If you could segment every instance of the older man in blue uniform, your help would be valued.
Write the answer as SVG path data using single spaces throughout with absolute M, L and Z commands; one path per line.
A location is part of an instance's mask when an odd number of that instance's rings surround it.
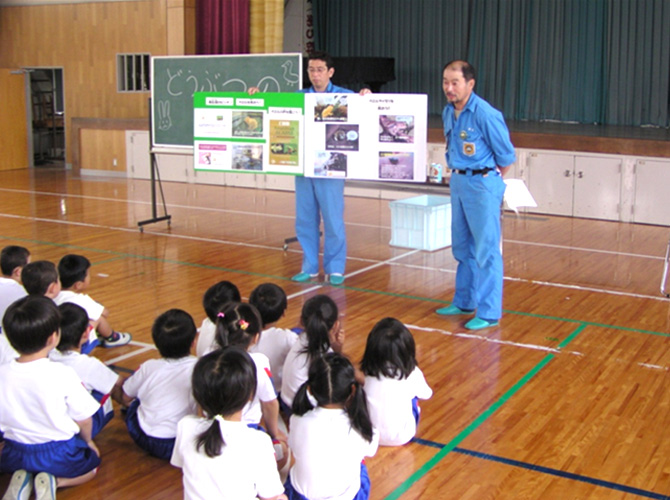
M 458 263 L 455 294 L 451 305 L 437 310 L 440 315 L 466 315 L 477 314 L 464 325 L 467 329 L 478 330 L 497 325 L 502 315 L 503 266 L 501 247 L 500 209 L 505 188 L 502 177 L 517 158 L 502 113 L 474 93 L 475 71 L 471 64 L 465 61 L 456 60 L 444 65 L 442 82 L 443 90 L 448 102 L 442 113 L 447 150 L 446 155 L 447 164 L 452 170 L 451 180 L 452 222 L 452 252 Z

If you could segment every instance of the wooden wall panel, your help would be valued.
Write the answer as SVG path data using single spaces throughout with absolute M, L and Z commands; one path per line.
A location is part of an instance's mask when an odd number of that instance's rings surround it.
M 71 162 L 71 120 L 75 117 L 106 118 L 147 118 L 149 93 L 119 93 L 116 89 L 116 57 L 118 53 L 149 53 L 153 55 L 167 55 L 166 0 L 148 0 L 143 1 L 65 4 L 12 7 L 0 7 L 0 67 L 62 67 L 64 77 L 67 150 L 66 161 Z
M 100 170 L 126 173 L 126 163 L 125 130 L 82 129 L 80 132 L 81 156 L 81 168 L 91 170 Z
M 14 74 L 11 70 L 2 68 L 0 74 L 0 151 L 2 151 L 2 162 L 0 162 L 0 170 L 26 169 L 29 165 L 26 114 L 25 74 Z

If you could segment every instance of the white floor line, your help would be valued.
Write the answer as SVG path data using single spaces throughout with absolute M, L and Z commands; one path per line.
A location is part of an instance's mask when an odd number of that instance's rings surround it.
M 560 249 L 583 252 L 641 258 L 648 258 L 658 260 L 664 260 L 664 256 L 649 255 L 579 247 L 572 246 L 504 239 L 504 243 Z M 148 201 L 112 198 L 73 194 L 5 188 L 0 188 L 0 192 L 11 192 L 25 194 L 34 194 L 48 196 L 106 201 L 129 204 L 150 205 Z M 294 215 L 282 215 L 235 210 L 189 205 L 172 204 L 166 203 L 166 207 L 184 209 L 201 210 L 205 211 L 244 215 L 259 216 L 284 219 L 294 219 Z M 390 226 L 385 226 L 347 222 L 347 225 L 352 226 L 377 228 L 388 229 Z M 135 229 L 123 228 L 119 227 L 119 230 L 133 230 Z M 84 223 L 70 223 L 84 225 Z
M 105 365 L 111 365 L 116 363 L 139 355 L 149 351 L 156 350 L 155 346 L 147 346 L 119 356 L 105 361 Z
M 489 337 L 484 334 L 464 333 L 456 333 L 446 330 L 436 328 L 420 327 L 415 325 L 408 324 L 404 325 L 409 329 L 430 332 L 435 332 L 443 335 L 469 339 L 473 339 L 500 345 L 503 345 L 541 351 L 556 354 L 562 353 L 579 356 L 583 356 L 582 353 L 574 351 L 568 351 L 556 348 L 531 344 L 513 342 Z
M 668 298 L 662 296 L 638 294 L 627 292 L 590 287 L 577 285 L 573 285 L 543 281 L 509 277 L 505 277 L 504 280 L 509 281 L 513 281 L 561 288 L 598 293 L 635 298 L 651 299 L 661 301 L 668 301 Z

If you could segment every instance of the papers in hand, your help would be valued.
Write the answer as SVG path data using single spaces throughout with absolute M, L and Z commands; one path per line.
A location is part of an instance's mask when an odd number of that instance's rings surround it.
M 518 207 L 537 207 L 537 204 L 527 187 L 525 183 L 522 179 L 505 179 L 506 189 L 504 195 L 504 200 L 508 208 L 518 213 Z

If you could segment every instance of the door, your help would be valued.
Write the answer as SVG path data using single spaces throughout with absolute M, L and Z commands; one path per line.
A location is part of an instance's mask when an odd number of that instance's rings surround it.
M 549 153 L 531 152 L 528 157 L 528 186 L 539 207 L 528 209 L 533 212 L 558 215 L 573 216 L 573 184 L 574 156 Z
M 26 76 L 24 71 L 0 68 L 0 118 L 0 149 L 3 157 L 0 163 L 0 170 L 26 169 L 30 166 L 29 155 L 26 97 Z
M 591 218 L 609 220 L 620 220 L 621 184 L 621 174 L 622 160 L 619 158 L 590 156 L 584 157 L 577 156 L 575 160 L 574 177 L 574 201 L 573 216 L 578 217 Z

